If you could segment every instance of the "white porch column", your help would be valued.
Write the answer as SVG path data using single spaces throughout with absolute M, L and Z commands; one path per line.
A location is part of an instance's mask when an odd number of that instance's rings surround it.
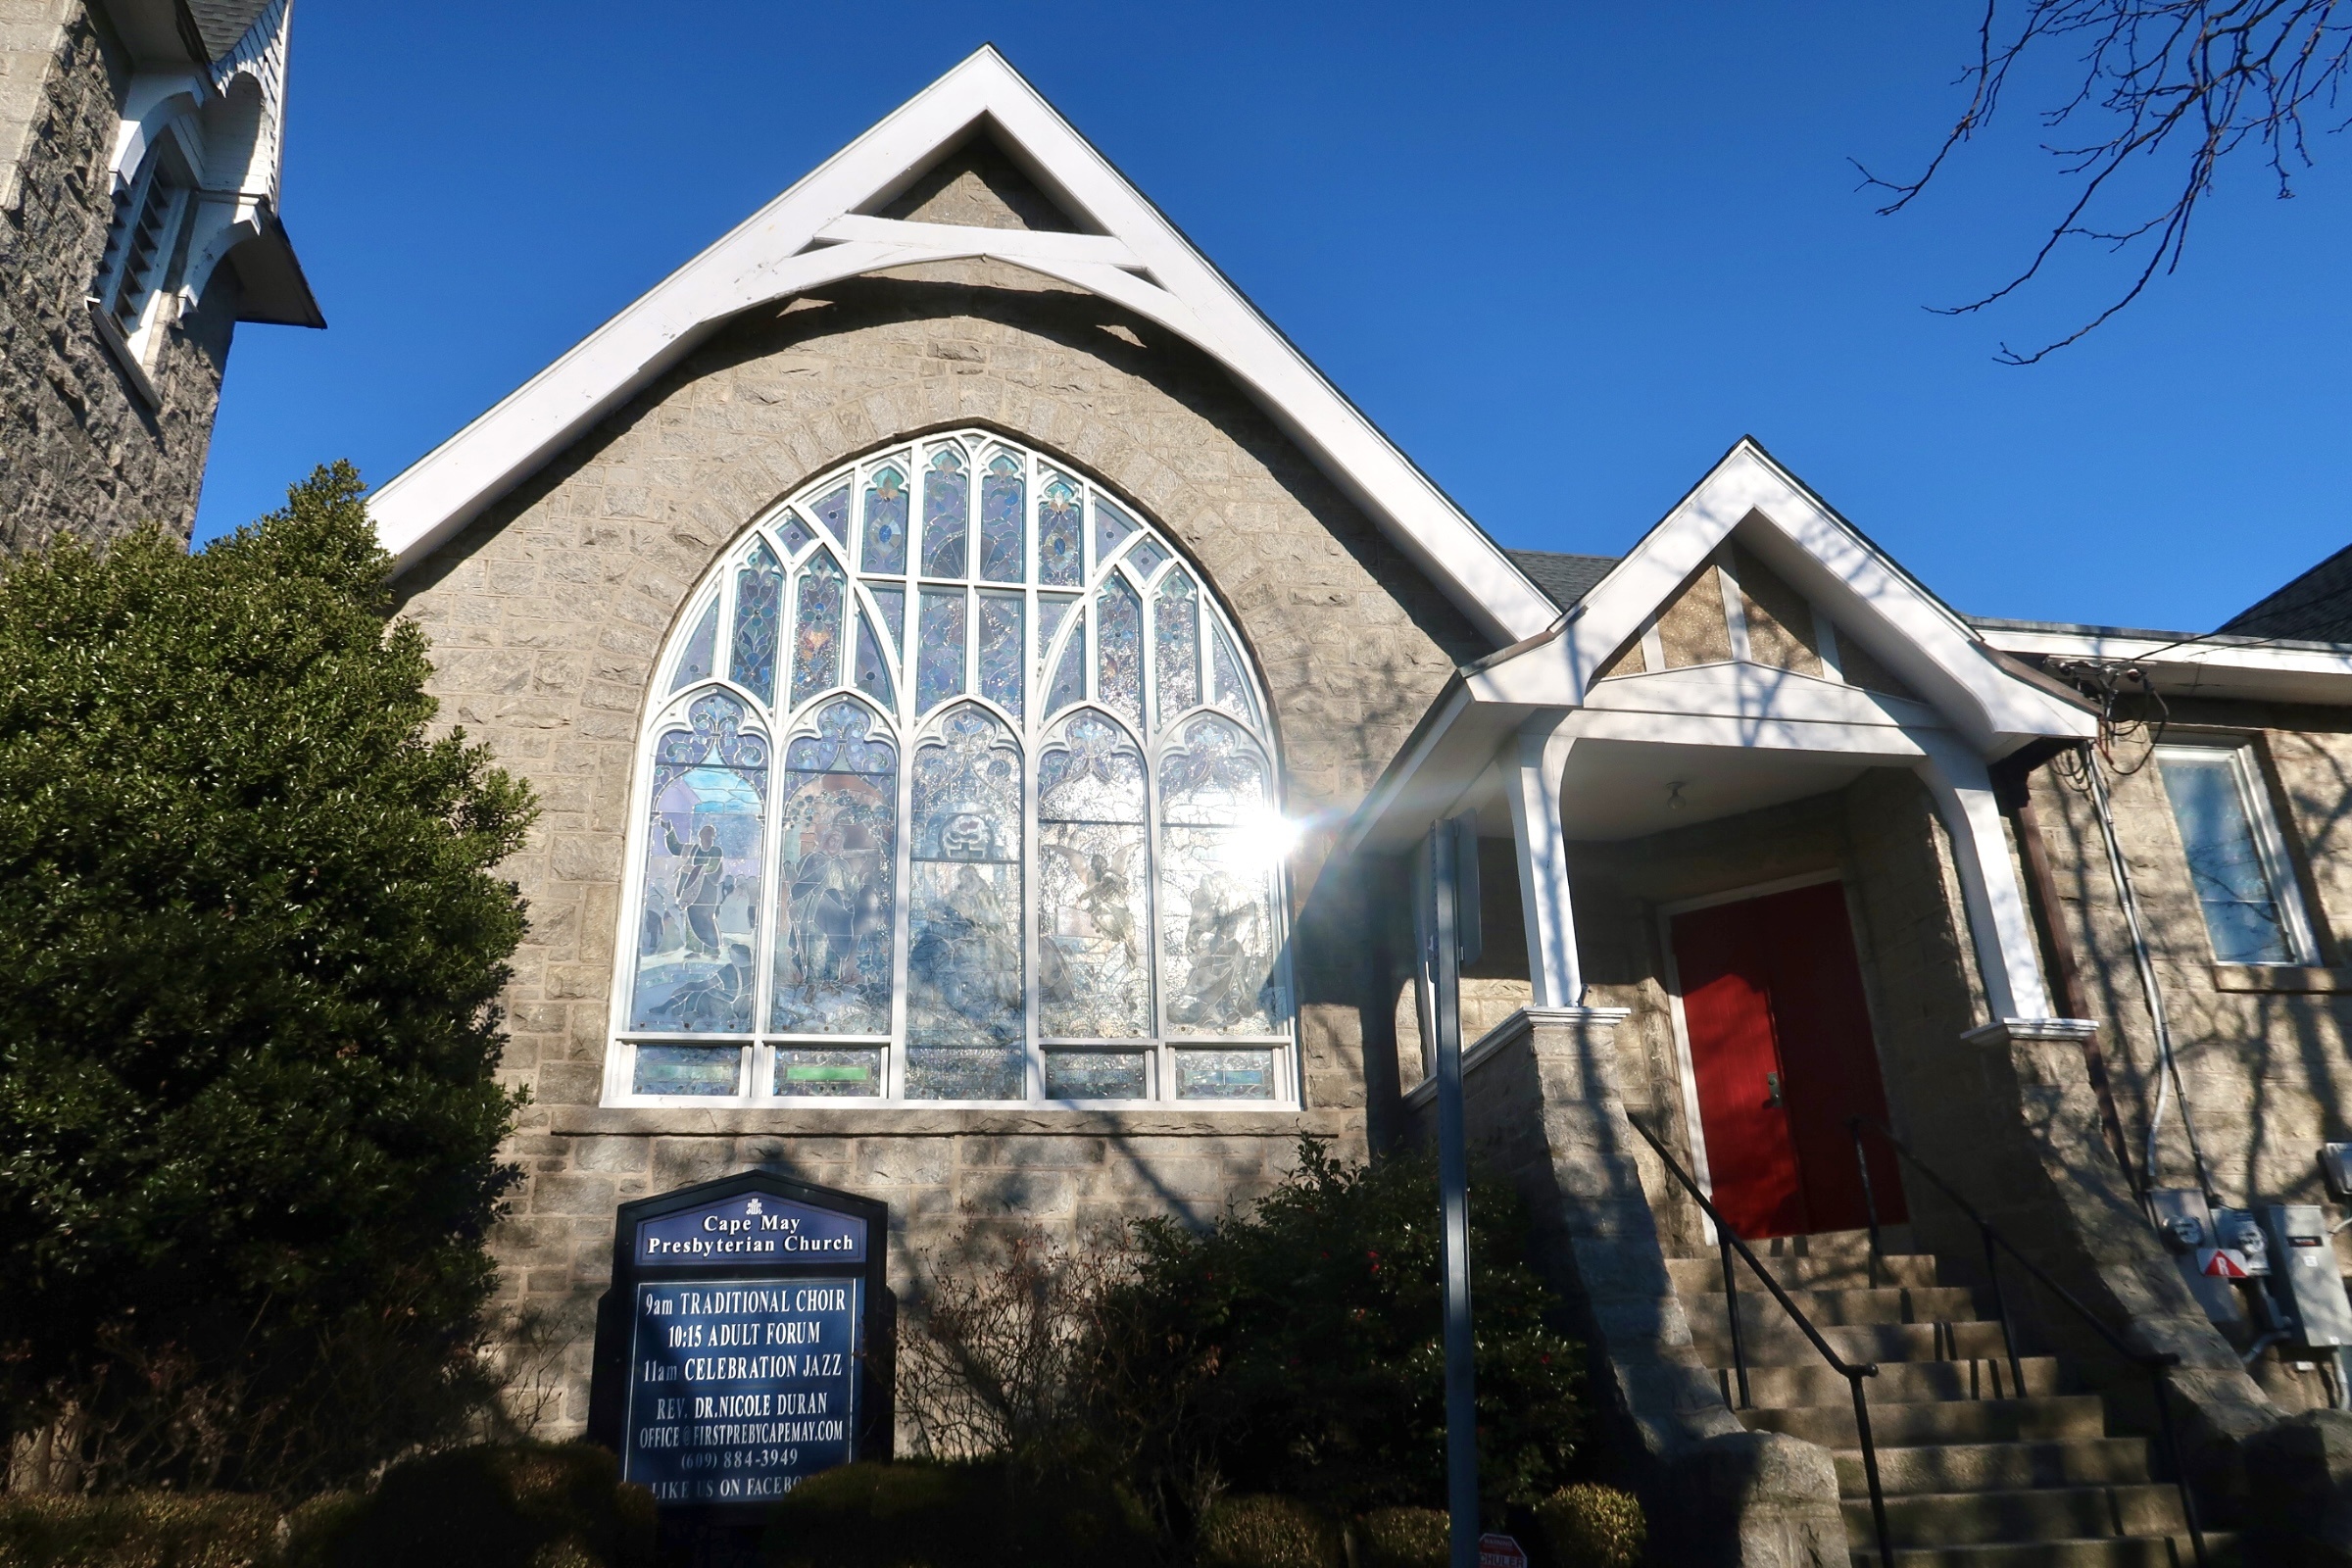
M 1529 720 L 1501 759 L 1512 819 L 1534 1008 L 1577 1007 L 1583 993 L 1561 822 L 1561 789 L 1565 763 L 1573 739 L 1569 713 L 1555 713 Z
M 2028 908 L 1985 762 L 1964 744 L 1941 732 L 1915 733 L 1926 754 L 1914 768 L 1931 792 L 1953 842 L 1955 859 L 1987 1002 L 1995 1023 L 2014 1018 L 2041 1019 L 2053 1016 Z

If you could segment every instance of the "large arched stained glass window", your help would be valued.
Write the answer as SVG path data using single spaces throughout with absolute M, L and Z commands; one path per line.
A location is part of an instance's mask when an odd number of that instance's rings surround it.
M 1197 573 L 1136 511 L 1057 461 L 976 429 L 898 444 L 810 483 L 733 545 L 690 601 L 656 672 L 662 698 L 644 737 L 609 1098 L 953 1103 L 1284 1102 L 1296 1099 L 1274 753 L 1243 644 Z

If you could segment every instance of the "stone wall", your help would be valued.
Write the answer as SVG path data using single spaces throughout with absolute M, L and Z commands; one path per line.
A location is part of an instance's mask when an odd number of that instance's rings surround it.
M 969 1222 L 1035 1221 L 1069 1235 L 1090 1221 L 1166 1209 L 1202 1217 L 1273 1179 L 1301 1129 L 1364 1150 L 1364 1006 L 1374 960 L 1361 932 L 1394 897 L 1378 866 L 1325 874 L 1329 838 L 1385 765 L 1458 662 L 1486 651 L 1468 625 L 1205 358 L 1104 303 L 989 262 L 864 278 L 739 320 L 401 580 L 405 609 L 433 638 L 442 711 L 538 788 L 546 808 L 531 843 L 510 866 L 531 903 L 532 930 L 516 960 L 505 1079 L 534 1094 L 515 1147 L 530 1176 L 498 1242 L 509 1306 L 549 1314 L 576 1344 L 559 1427 L 578 1424 L 590 1317 L 610 1254 L 612 1205 L 621 1198 L 758 1163 L 886 1199 L 894 1205 L 894 1283 L 917 1284 L 918 1261 Z M 1067 460 L 1136 501 L 1202 570 L 1248 644 L 1270 694 L 1289 814 L 1319 824 L 1294 862 L 1293 935 L 1306 1113 L 1137 1112 L 600 1109 L 634 747 L 654 663 L 692 588 L 717 554 L 774 501 L 832 465 L 909 434 L 968 423 L 989 424 Z
M 5 152 L 11 113 L 29 102 L 14 168 L 0 168 L 0 549 L 15 552 L 36 547 L 64 529 L 100 541 L 153 521 L 185 540 L 192 526 L 239 298 L 233 268 L 219 268 L 199 307 L 163 330 L 148 374 L 162 402 L 151 407 L 101 339 L 84 303 L 97 281 L 111 210 L 110 160 L 119 121 L 122 59 L 86 7 L 44 0 L 0 0 L 0 41 L 11 46 L 0 87 L 0 152 Z M 32 49 L 45 24 L 54 44 L 43 63 Z M 24 91 L 36 63 L 43 66 L 37 92 Z

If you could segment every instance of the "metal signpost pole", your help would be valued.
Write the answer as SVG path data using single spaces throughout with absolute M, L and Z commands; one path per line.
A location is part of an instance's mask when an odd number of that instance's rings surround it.
M 1430 837 L 1431 896 L 1425 952 L 1435 1037 L 1445 1281 L 1445 1332 L 1450 1568 L 1479 1568 L 1480 1522 L 1469 1256 L 1466 1131 L 1464 1117 L 1459 1004 L 1460 963 L 1478 956 L 1479 933 L 1475 820 L 1466 816 L 1438 824 Z

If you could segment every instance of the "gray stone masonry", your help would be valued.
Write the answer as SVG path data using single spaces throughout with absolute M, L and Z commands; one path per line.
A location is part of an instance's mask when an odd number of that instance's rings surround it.
M 1643 1168 L 1655 1160 L 1634 1130 L 1617 1086 L 1622 1007 L 1523 1010 L 1465 1063 L 1465 1120 L 1471 1146 L 1519 1192 L 1529 1210 L 1534 1260 L 1568 1307 L 1569 1327 L 1588 1347 L 1592 1393 L 1616 1452 L 1630 1460 L 1649 1517 L 1657 1560 L 1693 1565 L 1738 1564 L 1744 1568 L 1823 1568 L 1848 1560 L 1835 1466 L 1827 1449 L 1782 1434 L 1748 1431 L 1724 1401 L 1715 1379 L 1694 1351 L 1687 1319 L 1669 1278 L 1653 1207 L 1662 1173 Z M 1411 1125 L 1416 1140 L 1435 1140 L 1435 1095 L 1417 1096 Z
M 83 5 L 42 0 L 0 0 L 0 41 L 9 47 L 0 80 L 0 157 L 5 157 L 12 125 L 22 125 L 18 156 L 0 169 L 0 548 L 13 553 L 34 548 L 64 530 L 100 542 L 152 521 L 185 541 L 192 525 L 239 298 L 233 268 L 219 269 L 199 308 L 164 328 L 148 372 L 162 405 L 150 407 L 101 338 L 84 303 L 97 283 L 111 212 L 109 161 L 118 124 L 121 75 L 99 23 Z M 53 42 L 45 60 L 34 49 L 45 25 Z M 40 84 L 26 97 L 37 65 Z
M 928 268 L 833 286 L 822 297 L 748 314 L 400 581 L 405 609 L 432 637 L 441 711 L 538 790 L 545 809 L 530 843 L 508 867 L 531 903 L 531 931 L 516 958 L 503 1079 L 533 1094 L 512 1150 L 527 1176 L 496 1240 L 507 1308 L 549 1318 L 568 1340 L 556 1430 L 576 1429 L 583 1409 L 590 1316 L 604 1282 L 616 1200 L 756 1164 L 886 1199 L 895 1210 L 893 1284 L 919 1288 L 922 1261 L 971 1224 L 1031 1223 L 1061 1234 L 1149 1212 L 1206 1216 L 1275 1180 L 1302 1130 L 1359 1155 L 1365 1148 L 1364 1000 L 1371 982 L 1364 927 L 1384 889 L 1322 863 L 1337 823 L 1361 799 L 1457 662 L 1487 651 L 1466 623 L 1206 359 L 1106 304 L 990 262 Z M 922 431 L 970 423 L 995 426 L 1062 458 L 1133 499 L 1191 557 L 1233 616 L 1270 692 L 1288 812 L 1318 824 L 1294 863 L 1293 959 L 1307 1112 L 1084 1114 L 1010 1108 L 1003 1112 L 600 1110 L 633 761 L 653 666 L 692 589 L 725 546 L 781 496 L 834 464 Z

